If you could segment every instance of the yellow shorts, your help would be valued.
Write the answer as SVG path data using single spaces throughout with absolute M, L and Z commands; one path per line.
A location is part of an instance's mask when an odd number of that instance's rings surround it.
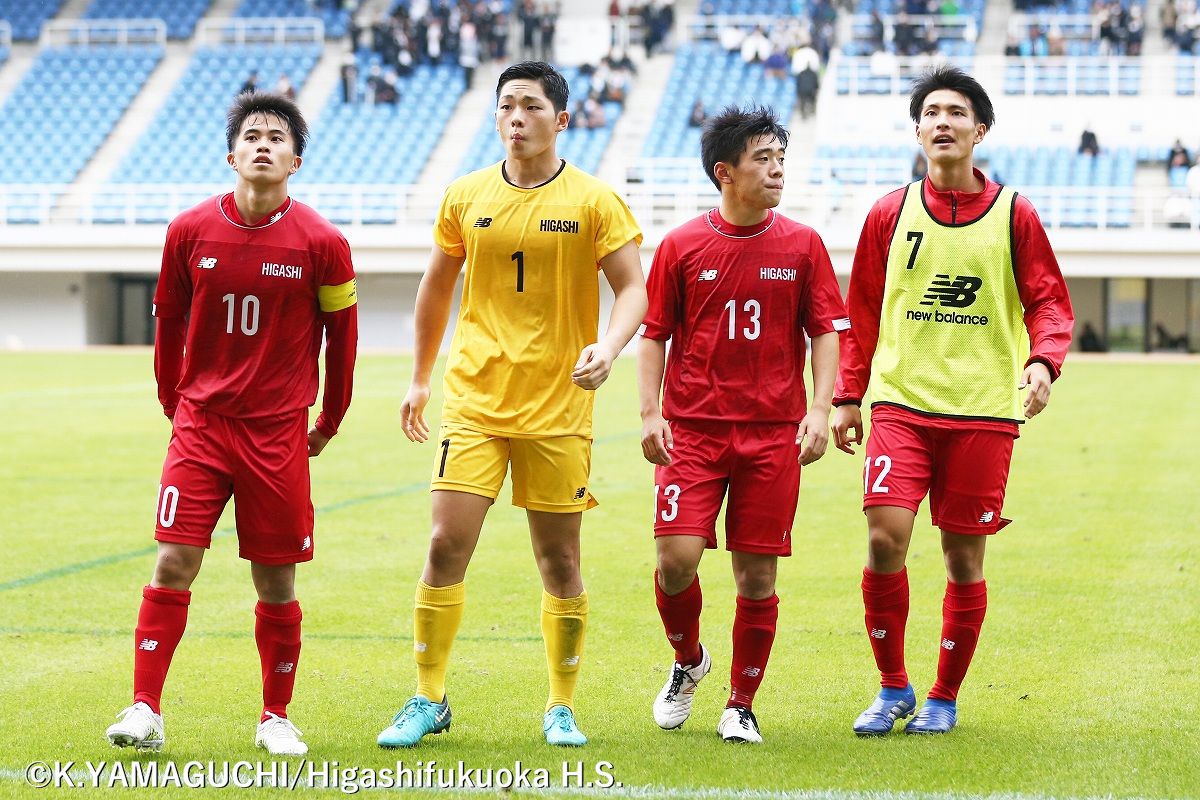
M 513 505 L 534 511 L 558 513 L 574 513 L 595 507 L 598 503 L 588 490 L 592 440 L 579 436 L 567 436 L 535 439 L 499 437 L 451 423 L 442 425 L 438 435 L 431 489 L 460 491 L 496 499 L 511 462 L 512 469 Z

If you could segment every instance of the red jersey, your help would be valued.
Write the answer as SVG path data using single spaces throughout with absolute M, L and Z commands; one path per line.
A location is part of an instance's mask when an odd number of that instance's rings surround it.
M 764 223 L 746 228 L 728 224 L 715 208 L 669 232 L 656 250 L 648 281 L 649 306 L 642 335 L 660 341 L 671 339 L 664 386 L 663 412 L 666 419 L 704 419 L 758 422 L 800 422 L 807 410 L 803 373 L 806 356 L 805 332 L 810 338 L 850 326 L 826 247 L 814 230 L 770 210 Z
M 1035 208 L 1024 196 L 1017 195 L 1012 214 L 1012 256 L 1017 287 L 1030 340 L 1030 356 L 1025 365 L 1039 361 L 1047 366 L 1053 380 L 1058 377 L 1071 341 L 1074 319 L 1066 283 Z M 866 392 L 878 338 L 889 249 L 906 191 L 902 187 L 878 200 L 867 216 L 856 248 L 846 304 L 854 328 L 842 340 L 838 379 L 835 387 L 834 404 L 860 403 Z M 926 209 L 935 219 L 950 226 L 975 221 L 989 210 L 1001 188 L 977 169 L 973 172 L 985 185 L 980 193 L 937 190 L 928 177 L 922 183 Z M 1017 423 L 924 416 L 893 406 L 878 406 L 871 411 L 943 427 L 999 429 L 1016 433 Z
M 318 386 L 318 358 L 324 333 L 328 338 L 324 405 L 316 426 L 324 435 L 333 436 L 350 402 L 357 333 L 355 278 L 348 243 L 335 227 L 309 207 L 290 198 L 255 226 L 241 220 L 232 193 L 209 199 L 180 214 L 169 227 L 153 306 L 161 334 L 156 339 L 156 367 L 160 400 L 168 416 L 173 416 L 180 395 L 222 416 L 242 418 L 269 416 L 314 405 Z

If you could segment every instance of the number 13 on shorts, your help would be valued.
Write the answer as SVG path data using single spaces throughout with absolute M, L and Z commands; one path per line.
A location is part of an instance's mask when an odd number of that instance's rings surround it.
M 887 494 L 891 491 L 884 482 L 891 469 L 892 461 L 889 456 L 881 454 L 873 458 L 869 454 L 865 460 L 863 476 L 864 484 L 864 495 L 875 494 Z
M 679 510 L 678 501 L 681 491 L 680 487 L 674 483 L 662 488 L 660 503 L 660 485 L 655 484 L 655 506 L 662 522 L 671 522 L 677 517 Z

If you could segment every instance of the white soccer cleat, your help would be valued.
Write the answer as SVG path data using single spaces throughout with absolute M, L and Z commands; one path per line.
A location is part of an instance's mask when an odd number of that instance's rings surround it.
M 160 751 L 166 741 L 162 716 L 153 712 L 145 702 L 137 702 L 120 712 L 117 722 L 107 728 L 106 736 L 113 747 L 133 747 L 138 750 Z
M 661 728 L 669 730 L 681 727 L 689 717 L 696 687 L 701 679 L 710 671 L 712 663 L 710 653 L 701 644 L 701 659 L 699 664 L 686 668 L 676 662 L 666 683 L 655 699 L 653 706 L 654 719 Z
M 288 719 L 268 712 L 268 718 L 259 723 L 255 739 L 256 747 L 264 748 L 273 755 L 298 756 L 306 755 L 309 746 L 299 739 L 303 733 Z
M 746 707 L 734 706 L 724 710 L 717 727 L 717 731 L 723 741 L 734 743 L 762 743 L 763 739 L 759 731 L 757 721 L 752 711 Z

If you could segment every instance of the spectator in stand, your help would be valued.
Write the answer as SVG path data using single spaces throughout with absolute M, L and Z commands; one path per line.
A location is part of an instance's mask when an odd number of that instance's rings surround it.
M 426 53 L 431 63 L 435 65 L 440 64 L 441 57 L 443 50 L 443 28 L 441 20 L 437 17 L 433 17 L 428 23 L 426 30 Z
M 1166 161 L 1168 173 L 1169 174 L 1173 165 L 1177 165 L 1181 158 L 1184 165 L 1190 164 L 1192 159 L 1188 151 L 1182 143 L 1181 139 L 1177 138 L 1171 148 L 1167 155 Z
M 244 93 L 258 91 L 258 73 L 256 70 L 252 70 L 240 88 L 238 92 L 239 95 Z
M 1091 129 L 1090 124 L 1085 124 L 1084 130 L 1082 131 L 1080 143 L 1078 149 L 1078 154 L 1086 154 L 1094 157 L 1099 154 L 1100 148 L 1096 134 Z
M 569 127 L 581 130 L 585 130 L 589 128 L 587 116 L 583 100 L 576 100 L 572 109 L 569 123 Z
M 872 53 L 884 48 L 885 26 L 878 10 L 872 9 L 870 16 L 870 30 L 868 42 Z
M 688 126 L 694 128 L 699 128 L 703 126 L 707 118 L 707 114 L 702 99 L 697 99 L 693 105 L 689 115 Z
M 902 10 L 896 17 L 893 27 L 893 41 L 895 56 L 913 56 L 918 50 L 918 33 L 915 25 L 910 23 L 908 13 Z
M 520 57 L 522 61 L 532 60 L 535 53 L 535 43 L 540 26 L 540 20 L 533 0 L 522 0 L 517 12 L 518 17 L 521 27 L 521 40 Z
M 274 91 L 279 94 L 294 102 L 296 98 L 296 91 L 294 86 L 287 73 L 281 73 L 276 83 Z
M 802 120 L 807 120 L 815 114 L 816 103 L 820 79 L 819 75 L 813 64 L 807 62 L 795 77 L 798 104 Z
M 604 106 L 595 92 L 591 92 L 584 102 L 584 112 L 587 118 L 589 128 L 604 128 L 608 124 L 606 111 Z
M 1004 56 L 1015 57 L 1021 55 L 1020 42 L 1016 36 L 1009 33 L 1004 50 Z
M 465 86 L 468 90 L 472 87 L 474 73 L 480 62 L 480 45 L 475 24 L 469 20 L 461 24 L 459 31 L 458 56 L 459 65 L 464 69 Z
M 923 151 L 918 151 L 914 158 L 911 169 L 911 178 L 912 182 L 916 182 L 925 178 L 928 172 L 928 161 Z
M 926 27 L 924 37 L 920 49 L 921 54 L 932 56 L 939 52 L 939 38 L 936 26 L 931 24 Z
M 1020 55 L 1027 57 L 1040 57 L 1048 55 L 1048 44 L 1040 26 L 1036 25 L 1031 25 L 1028 30 L 1028 37 L 1020 43 Z
M 1048 55 L 1052 57 L 1066 55 L 1066 46 L 1065 39 L 1060 28 L 1057 24 L 1052 23 L 1049 28 L 1046 39 Z
M 1138 5 L 1134 5 L 1129 8 L 1126 36 L 1126 55 L 1133 56 L 1141 56 L 1144 34 L 1144 21 L 1142 7 Z
M 770 44 L 761 27 L 756 26 L 750 34 L 741 42 L 741 58 L 747 64 L 764 62 L 770 55 Z
M 1185 153 L 1176 153 L 1172 158 L 1168 166 L 1168 177 L 1169 185 L 1173 188 L 1184 188 L 1187 184 L 1187 177 L 1190 167 Z
M 344 53 L 340 69 L 343 103 L 350 104 L 358 102 L 359 97 L 358 90 L 358 67 L 353 48 Z
M 554 48 L 558 18 L 560 14 L 560 5 L 556 3 L 544 3 L 542 7 L 539 22 L 539 40 L 540 52 L 539 61 L 550 62 L 555 60 Z
M 765 77 L 779 79 L 786 79 L 789 69 L 789 61 L 786 55 L 782 49 L 775 47 L 771 52 L 764 63 Z
M 1173 47 L 1176 45 L 1176 38 L 1178 18 L 1178 12 L 1174 0 L 1165 0 L 1160 7 L 1160 21 L 1163 31 L 1164 38 L 1169 45 Z
M 1092 325 L 1090 321 L 1083 322 L 1083 329 L 1079 340 L 1080 344 L 1080 350 L 1083 352 L 1106 352 L 1106 348 L 1101 338 L 1096 330 Z

